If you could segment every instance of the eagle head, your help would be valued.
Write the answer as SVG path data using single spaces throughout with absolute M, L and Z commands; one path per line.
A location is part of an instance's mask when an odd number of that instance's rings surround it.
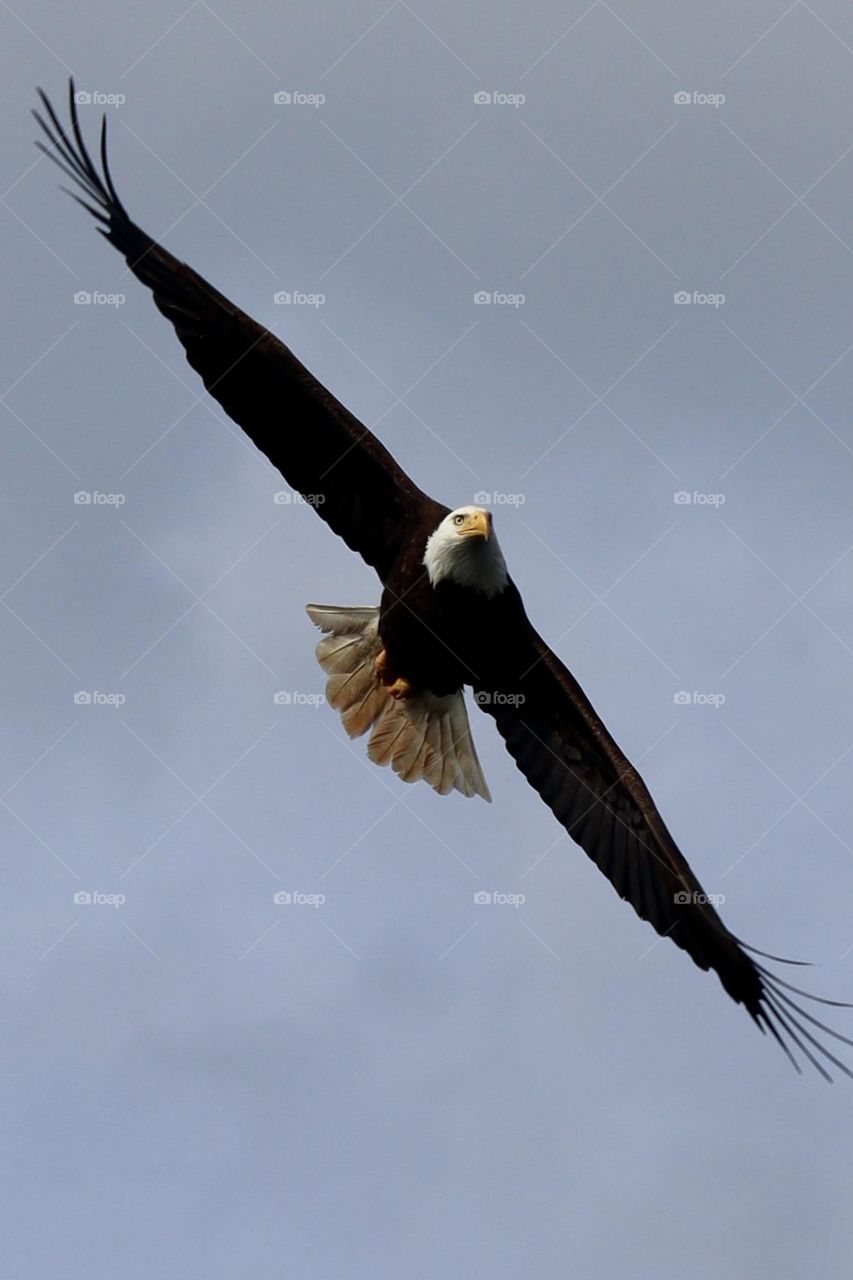
M 451 511 L 440 523 L 427 540 L 423 562 L 432 586 L 447 580 L 480 592 L 490 597 L 499 594 L 507 586 L 508 576 L 505 562 L 493 531 L 493 521 L 490 512 L 478 507 L 464 506 Z

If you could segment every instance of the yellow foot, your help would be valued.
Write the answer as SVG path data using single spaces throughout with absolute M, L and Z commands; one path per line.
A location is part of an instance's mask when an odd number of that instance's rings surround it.
M 402 677 L 399 677 L 386 687 L 390 696 L 398 700 L 403 700 L 412 697 L 415 691 L 411 683 Z
M 390 666 L 387 651 L 383 648 L 376 657 L 374 665 L 376 674 L 380 682 L 387 690 L 390 696 L 396 699 L 406 699 L 412 697 L 415 692 L 413 685 L 405 678 L 397 676 Z

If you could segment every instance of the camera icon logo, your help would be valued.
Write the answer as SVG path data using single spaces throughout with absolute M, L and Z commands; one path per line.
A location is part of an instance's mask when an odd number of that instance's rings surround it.
M 692 299 L 690 292 L 682 290 L 683 291 L 676 291 L 673 296 L 673 300 L 676 305 L 688 305 L 691 303 Z
M 277 105 L 289 105 L 292 101 L 292 94 L 288 91 L 278 91 L 273 94 L 273 102 Z
M 492 299 L 491 294 L 487 291 L 479 291 L 474 293 L 474 303 L 477 305 L 487 305 L 491 303 Z
M 682 690 L 674 694 L 673 700 L 676 705 L 689 705 L 691 702 L 691 694 L 687 691 Z
M 474 92 L 473 99 L 475 105 L 487 105 L 492 103 L 492 93 L 485 91 Z
M 686 891 L 678 891 L 673 896 L 674 903 L 680 905 L 688 905 L 692 900 L 692 894 Z
M 685 91 L 676 91 L 673 96 L 673 101 L 675 105 L 686 105 L 691 103 L 692 99 L 690 93 Z
M 274 694 L 273 699 L 274 705 L 290 705 L 292 701 L 292 694 L 288 691 L 278 691 Z
M 90 705 L 92 702 L 92 695 L 90 692 L 81 690 L 75 693 L 73 697 L 73 703 L 76 705 Z
M 473 894 L 474 903 L 478 905 L 483 905 L 490 904 L 492 900 L 492 894 L 486 891 L 479 891 Z
M 289 905 L 292 901 L 292 893 L 285 891 L 278 891 L 273 894 L 273 902 L 277 905 Z
M 79 891 L 73 894 L 73 901 L 75 905 L 92 905 L 92 894 L 88 891 Z

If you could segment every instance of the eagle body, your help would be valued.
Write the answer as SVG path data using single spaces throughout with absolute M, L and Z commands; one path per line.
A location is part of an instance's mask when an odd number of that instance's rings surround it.
M 117 193 L 108 164 L 105 121 L 96 165 L 83 138 L 71 82 L 68 127 L 39 90 L 46 117 L 35 113 L 47 143 L 36 143 L 83 194 L 69 193 L 95 217 L 100 231 L 151 293 L 156 307 L 171 322 L 189 362 L 213 397 L 336 534 L 378 574 L 379 605 L 306 607 L 322 634 L 316 653 L 327 676 L 327 699 L 353 737 L 369 732 L 368 757 L 408 782 L 426 780 L 437 792 L 489 797 L 468 722 L 463 689 L 472 687 L 476 704 L 492 719 L 516 765 L 559 822 L 642 919 L 685 951 L 701 969 L 714 971 L 733 1000 L 743 1005 L 761 1030 L 772 1034 L 798 1071 L 796 1050 L 829 1080 L 828 1064 L 853 1075 L 827 1045 L 825 1037 L 853 1045 L 791 997 L 837 1005 L 786 983 L 754 957 L 777 959 L 744 944 L 728 929 L 678 847 L 637 770 L 622 753 L 576 680 L 532 626 L 498 548 L 489 514 L 473 506 L 451 509 L 423 493 L 376 437 L 307 370 L 286 345 L 148 235 L 131 219 Z
M 509 693 L 520 674 L 517 643 L 520 619 L 525 617 L 519 594 L 511 583 L 497 596 L 489 597 L 470 587 L 447 581 L 432 585 L 421 571 L 413 573 L 405 562 L 392 574 L 381 596 L 379 630 L 392 670 L 410 681 L 414 687 L 442 696 L 469 687 L 477 689 L 506 684 Z

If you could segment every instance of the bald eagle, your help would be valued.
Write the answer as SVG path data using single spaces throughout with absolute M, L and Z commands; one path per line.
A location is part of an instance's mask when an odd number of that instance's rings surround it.
M 423 779 L 438 791 L 490 798 L 471 736 L 464 698 L 465 687 L 494 723 L 521 772 L 567 831 L 644 921 L 684 950 L 701 969 L 715 971 L 730 998 L 744 1006 L 762 1032 L 770 1031 L 798 1071 L 797 1050 L 828 1080 L 828 1062 L 853 1078 L 853 1074 L 814 1031 L 853 1045 L 791 997 L 841 1006 L 786 983 L 754 958 L 781 960 L 744 944 L 728 929 L 682 855 L 638 773 L 617 745 L 577 682 L 530 623 L 501 553 L 490 512 L 470 505 L 451 510 L 420 491 L 371 432 L 313 377 L 284 344 L 151 238 L 131 220 L 118 195 L 108 166 L 105 119 L 100 134 L 100 167 L 93 162 L 80 129 L 72 80 L 69 93 L 70 130 L 64 126 L 45 94 L 38 90 L 47 117 L 33 112 L 48 141 L 36 143 L 83 193 L 68 192 L 96 218 L 102 235 L 119 251 L 176 331 L 188 361 L 223 408 L 340 537 L 376 571 L 382 588 L 378 607 L 308 606 L 309 616 L 323 633 L 318 658 L 328 675 L 328 698 L 351 735 L 369 734 L 370 759 L 390 767 L 406 782 Z

